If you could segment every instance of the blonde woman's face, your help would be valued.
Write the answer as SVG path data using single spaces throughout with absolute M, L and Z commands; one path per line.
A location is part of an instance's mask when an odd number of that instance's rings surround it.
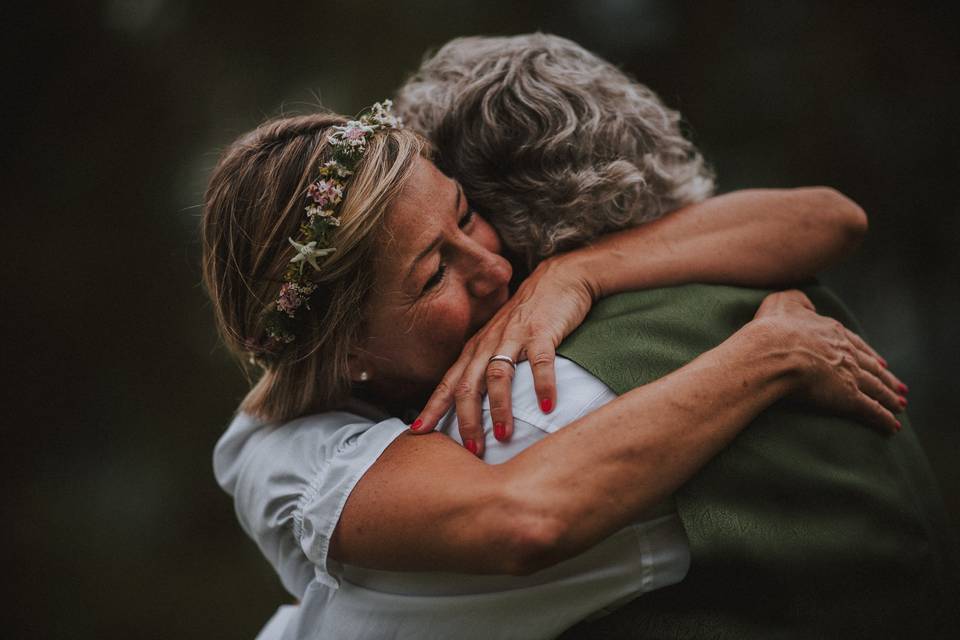
M 386 217 L 386 227 L 376 266 L 376 277 L 357 365 L 370 374 L 369 386 L 374 393 L 391 402 L 416 403 L 425 398 L 460 353 L 467 339 L 485 323 L 509 297 L 508 285 L 512 272 L 510 263 L 502 256 L 500 240 L 492 227 L 471 209 L 458 184 L 443 174 L 428 160 L 420 158 L 404 190 Z

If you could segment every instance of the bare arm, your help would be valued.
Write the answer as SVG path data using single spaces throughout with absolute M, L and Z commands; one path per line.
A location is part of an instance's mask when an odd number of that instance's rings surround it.
M 896 418 L 869 395 L 895 405 L 895 395 L 856 362 L 870 367 L 872 358 L 833 322 L 794 305 L 785 311 L 769 308 L 723 344 L 661 380 L 636 389 L 538 443 L 502 465 L 486 465 L 442 435 L 401 436 L 360 481 L 349 498 L 332 541 L 331 554 L 336 559 L 353 564 L 393 570 L 450 570 L 475 573 L 529 573 L 585 550 L 667 496 L 728 443 L 756 415 L 783 395 L 817 391 L 807 399 L 830 409 L 853 413 L 883 429 L 897 429 Z
M 554 357 L 556 346 L 582 322 L 596 299 L 616 292 L 693 282 L 721 282 L 751 286 L 768 286 L 807 279 L 853 250 L 867 230 L 866 216 L 860 207 L 833 189 L 822 186 L 787 190 L 748 190 L 731 193 L 683 208 L 654 222 L 606 236 L 592 245 L 543 261 L 505 306 L 470 340 L 421 413 L 418 433 L 428 432 L 437 424 L 455 398 L 461 438 L 482 442 L 481 409 L 484 392 L 489 392 L 494 422 L 504 426 L 497 431 L 507 439 L 512 434 L 511 389 L 512 371 L 503 363 L 487 364 L 493 354 L 506 354 L 517 360 L 524 354 L 533 367 L 537 395 L 545 413 L 556 405 Z
M 859 206 L 835 190 L 823 186 L 786 190 L 744 190 L 716 197 L 674 212 L 659 220 L 631 229 L 606 236 L 585 249 L 569 254 L 567 260 L 579 261 L 596 299 L 617 292 L 694 282 L 723 283 L 763 287 L 794 283 L 811 277 L 821 270 L 833 264 L 856 248 L 867 230 L 867 217 Z

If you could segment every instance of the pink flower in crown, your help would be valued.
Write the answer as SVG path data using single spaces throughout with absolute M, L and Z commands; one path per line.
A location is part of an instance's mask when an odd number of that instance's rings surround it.
M 361 140 L 365 137 L 368 128 L 361 125 L 360 123 L 351 121 L 344 129 L 343 134 L 344 139 L 354 144 Z
M 373 133 L 375 129 L 367 124 L 359 121 L 349 121 L 346 125 L 333 127 L 334 132 L 329 139 L 332 144 L 336 146 L 342 146 L 361 149 L 366 145 L 367 139 L 367 135 Z
M 308 187 L 307 194 L 308 198 L 312 199 L 319 207 L 323 208 L 330 204 L 338 204 L 342 198 L 342 187 L 332 181 L 322 180 L 317 180 Z
M 322 206 L 326 203 L 326 199 L 323 193 L 323 191 L 318 181 L 309 185 L 307 192 L 307 197 Z
M 295 311 L 303 304 L 303 298 L 299 287 L 294 283 L 288 283 L 281 285 L 280 293 L 276 303 L 278 307 L 289 316 L 293 318 Z

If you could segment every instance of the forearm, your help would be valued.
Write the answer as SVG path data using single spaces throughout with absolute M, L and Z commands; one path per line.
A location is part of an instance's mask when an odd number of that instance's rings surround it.
M 512 493 L 504 509 L 527 518 L 527 528 L 544 536 L 537 548 L 542 552 L 525 558 L 533 564 L 525 569 L 532 571 L 583 551 L 666 498 L 727 445 L 757 414 L 792 390 L 797 372 L 793 355 L 763 334 L 763 326 L 750 326 L 717 348 L 704 354 L 685 367 L 653 383 L 637 388 L 534 446 L 503 465 L 506 478 L 501 485 Z
M 790 352 L 779 348 L 760 323 L 753 322 L 728 341 L 665 378 L 631 392 L 543 440 L 502 465 L 486 465 L 440 435 L 402 438 L 393 444 L 356 487 L 342 515 L 333 546 L 334 557 L 342 561 L 380 569 L 415 570 L 451 570 L 473 573 L 527 573 L 576 554 L 617 530 L 666 497 L 728 443 L 757 414 L 791 389 L 795 366 Z
M 746 286 L 767 286 L 802 281 L 834 263 L 856 247 L 868 227 L 866 216 L 860 207 L 833 189 L 821 187 L 784 190 L 745 190 L 719 196 L 674 212 L 657 221 L 606 236 L 589 247 L 558 257 L 583 274 L 596 298 L 623 291 L 695 282 L 725 283 Z

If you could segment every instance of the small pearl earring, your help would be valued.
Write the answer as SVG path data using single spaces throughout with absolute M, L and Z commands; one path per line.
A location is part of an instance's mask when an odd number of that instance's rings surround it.
M 360 382 L 364 382 L 368 381 L 370 377 L 367 371 L 362 371 L 359 376 L 359 380 Z

